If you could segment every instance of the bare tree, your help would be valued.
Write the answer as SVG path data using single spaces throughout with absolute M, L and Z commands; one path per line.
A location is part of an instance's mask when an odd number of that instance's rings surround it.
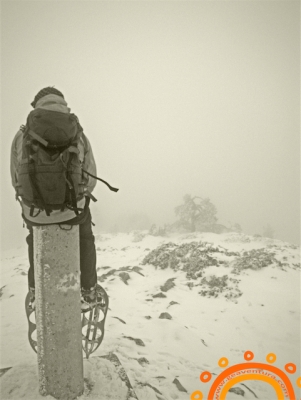
M 215 206 L 211 202 L 209 198 L 202 198 L 197 196 L 193 197 L 187 194 L 183 197 L 184 203 L 176 207 L 175 210 L 176 215 L 179 217 L 178 225 L 185 228 L 192 232 L 197 230 L 201 231 L 212 230 L 213 227 L 217 220 L 216 215 L 217 211 Z

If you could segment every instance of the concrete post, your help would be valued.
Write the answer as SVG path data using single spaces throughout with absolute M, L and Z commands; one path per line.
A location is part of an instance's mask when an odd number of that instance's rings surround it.
M 41 395 L 51 395 L 57 399 L 71 400 L 82 394 L 84 389 L 82 345 L 80 298 L 79 240 L 79 226 L 57 225 L 34 226 L 34 253 L 36 296 L 36 311 L 39 381 L 39 387 Z

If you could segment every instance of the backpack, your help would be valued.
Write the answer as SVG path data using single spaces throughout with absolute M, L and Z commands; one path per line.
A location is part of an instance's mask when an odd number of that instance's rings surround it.
M 22 200 L 30 209 L 30 216 L 36 217 L 42 209 L 48 217 L 53 210 L 72 209 L 77 216 L 82 209 L 77 208 L 77 202 L 84 196 L 85 180 L 83 174 L 78 145 L 83 131 L 76 116 L 72 114 L 42 109 L 34 109 L 28 116 L 26 125 L 23 129 L 22 157 L 17 170 L 18 178 L 17 197 L 20 196 Z M 34 216 L 35 209 L 38 210 Z

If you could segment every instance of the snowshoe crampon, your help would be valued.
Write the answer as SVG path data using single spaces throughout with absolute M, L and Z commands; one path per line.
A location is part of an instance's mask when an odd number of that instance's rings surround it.
M 87 358 L 89 358 L 90 354 L 97 350 L 101 343 L 104 337 L 104 333 L 105 321 L 109 303 L 108 295 L 104 289 L 100 287 L 99 290 L 101 293 L 102 301 L 100 302 L 91 304 L 91 307 L 86 310 L 82 310 L 82 341 L 83 349 L 85 353 Z
M 81 318 L 82 326 L 82 346 L 87 358 L 89 358 L 90 354 L 97 350 L 101 343 L 104 337 L 104 333 L 105 321 L 109 303 L 108 295 L 103 288 L 100 288 L 102 298 L 102 302 L 98 303 L 93 303 L 90 308 L 86 310 L 82 310 Z M 28 321 L 28 339 L 31 347 L 37 354 L 37 330 L 35 309 L 31 307 L 31 295 L 28 293 L 25 300 L 25 308 Z
M 31 346 L 33 350 L 37 353 L 37 335 L 36 326 L 35 309 L 30 306 L 31 304 L 31 295 L 32 294 L 28 293 L 25 300 L 25 308 L 28 321 L 28 339 Z

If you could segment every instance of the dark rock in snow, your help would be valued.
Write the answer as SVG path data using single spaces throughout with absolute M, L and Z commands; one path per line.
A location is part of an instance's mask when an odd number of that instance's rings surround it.
M 140 386 L 147 386 L 151 388 L 158 394 L 162 395 L 162 393 L 155 387 L 148 383 L 144 383 L 140 382 L 137 384 Z
M 103 282 L 111 275 L 113 275 L 116 271 L 116 269 L 112 269 L 112 270 L 104 274 L 99 277 L 98 276 L 98 281 Z
M 229 391 L 230 392 L 234 393 L 238 395 L 240 395 L 244 397 L 245 392 L 244 391 L 244 390 L 238 387 L 232 387 L 234 388 L 230 388 Z
M 168 307 L 173 306 L 171 305 L 180 304 L 178 302 L 172 301 L 170 302 Z
M 177 378 L 175 378 L 173 382 L 177 387 L 180 392 L 186 392 L 187 394 L 187 391 L 181 384 Z
M 135 266 L 132 268 L 132 272 L 133 271 L 143 276 L 146 276 L 140 272 L 140 271 L 143 269 L 137 266 Z
M 247 390 L 251 392 L 254 396 L 255 398 L 259 398 L 258 397 L 255 392 L 250 389 L 246 384 L 242 383 L 240 384 L 245 387 L 246 387 Z
M 121 272 L 120 274 L 119 272 L 119 276 L 124 283 L 128 285 L 127 281 L 130 279 L 130 275 L 126 272 Z
M 159 319 L 167 319 L 171 320 L 172 318 L 170 314 L 166 312 L 162 313 L 161 313 L 159 317 Z
M 166 298 L 167 296 L 161 292 L 152 296 L 154 298 Z
M 127 323 L 118 317 L 113 317 L 115 316 L 111 317 L 117 319 L 124 324 L 125 324 Z
M 149 362 L 145 357 L 144 357 L 140 357 L 142 358 L 137 359 L 138 363 L 143 366 L 150 363 Z
M 136 344 L 136 345 L 140 346 L 145 347 L 145 345 L 143 341 L 141 339 L 137 338 L 133 338 L 128 336 L 124 336 L 124 338 L 134 341 Z
M 166 292 L 171 289 L 175 286 L 175 283 L 173 281 L 177 278 L 171 278 L 167 280 L 164 285 L 159 288 L 164 292 Z
M 120 271 L 130 271 L 131 269 L 131 267 L 129 266 L 124 266 L 126 267 L 121 267 L 117 270 Z
M 4 286 L 3 285 L 0 289 L 0 299 L 2 297 L 4 288 L 6 287 Z

